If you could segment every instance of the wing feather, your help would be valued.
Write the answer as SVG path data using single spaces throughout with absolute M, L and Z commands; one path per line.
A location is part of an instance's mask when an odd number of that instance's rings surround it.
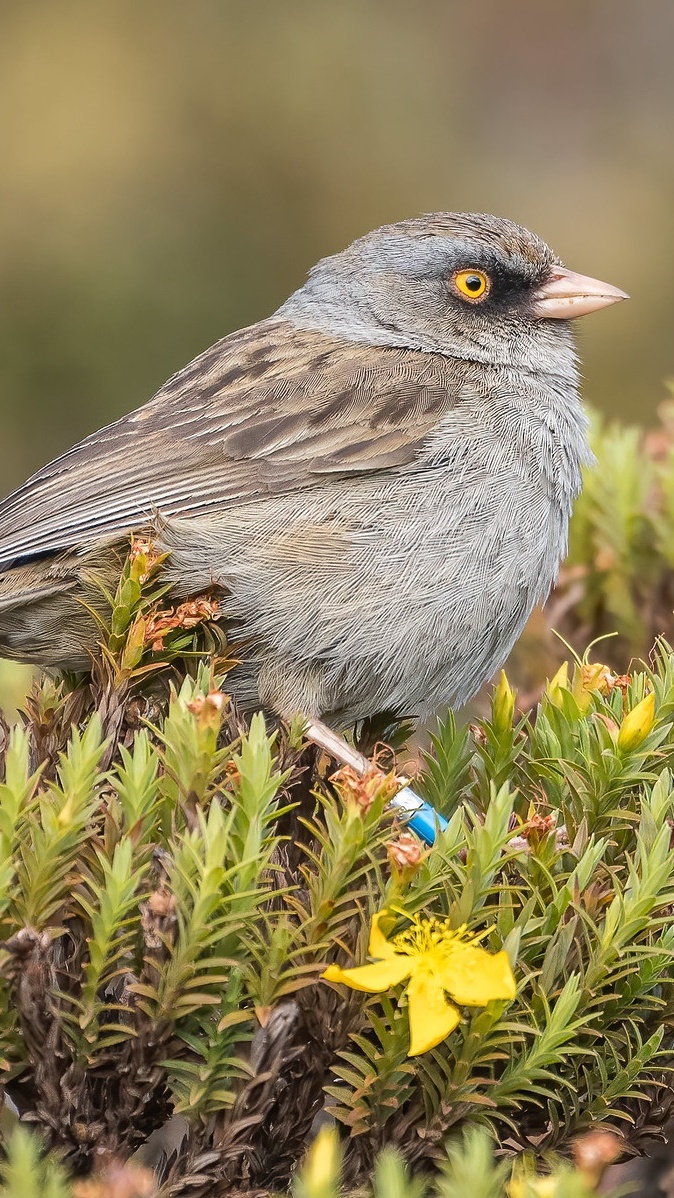
M 320 485 L 325 476 L 385 470 L 412 462 L 427 435 L 456 398 L 447 360 L 437 355 L 352 343 L 271 319 L 223 339 L 171 378 L 145 406 L 90 436 L 40 470 L 0 504 L 0 570 L 29 558 L 88 546 L 95 540 L 133 530 L 156 517 L 189 516 L 252 502 L 267 495 Z

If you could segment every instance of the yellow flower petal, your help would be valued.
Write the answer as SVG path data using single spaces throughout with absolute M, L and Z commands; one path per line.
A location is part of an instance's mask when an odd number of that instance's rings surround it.
M 448 954 L 439 972 L 441 984 L 458 1004 L 482 1006 L 494 999 L 513 999 L 516 993 L 516 985 L 507 954 L 503 950 L 493 955 L 480 947 L 456 944 Z
M 336 965 L 329 965 L 321 976 L 324 980 L 342 983 L 356 990 L 374 993 L 382 992 L 401 981 L 410 974 L 413 964 L 410 958 L 405 956 L 394 956 L 389 959 L 350 969 L 343 969 Z
M 414 971 L 407 989 L 410 1036 L 409 1056 L 419 1055 L 434 1047 L 447 1037 L 456 1027 L 461 1019 L 457 1009 L 447 1002 L 440 982 L 434 972 L 422 967 Z
M 394 947 L 385 937 L 380 929 L 379 925 L 381 918 L 389 914 L 385 909 L 377 913 L 373 914 L 369 939 L 368 952 L 370 956 L 380 959 L 388 959 L 392 958 L 396 955 Z

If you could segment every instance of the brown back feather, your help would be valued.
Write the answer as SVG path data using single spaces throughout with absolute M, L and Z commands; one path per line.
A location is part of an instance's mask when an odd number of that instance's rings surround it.
M 29 557 L 76 548 L 141 526 L 157 515 L 186 517 L 251 502 L 273 493 L 287 493 L 315 485 L 325 474 L 351 474 L 391 469 L 414 461 L 418 448 L 457 395 L 449 384 L 450 363 L 439 355 L 353 343 L 271 319 L 228 336 L 172 377 L 146 405 L 89 437 L 36 473 L 0 505 L 0 570 Z

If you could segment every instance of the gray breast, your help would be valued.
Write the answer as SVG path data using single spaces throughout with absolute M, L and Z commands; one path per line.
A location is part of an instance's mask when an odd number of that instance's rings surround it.
M 196 561 L 208 572 L 216 556 L 222 574 L 222 544 L 228 545 L 224 580 L 232 592 L 232 612 L 253 636 L 257 665 L 247 667 L 247 685 L 260 669 L 267 688 L 283 688 L 285 698 L 274 703 L 282 709 L 308 709 L 310 689 L 321 690 L 315 706 L 346 722 L 387 707 L 422 716 L 440 704 L 464 703 L 505 659 L 534 605 L 547 595 L 563 555 L 572 500 L 580 488 L 580 466 L 587 457 L 584 420 L 577 397 L 569 395 L 563 405 L 555 394 L 546 405 L 522 388 L 516 394 L 492 391 L 488 407 L 482 395 L 468 396 L 438 426 L 414 464 L 358 479 L 356 486 L 329 479 L 309 491 L 245 506 L 208 528 L 175 521 L 167 531 L 173 571 L 194 588 L 203 580 L 194 576 Z

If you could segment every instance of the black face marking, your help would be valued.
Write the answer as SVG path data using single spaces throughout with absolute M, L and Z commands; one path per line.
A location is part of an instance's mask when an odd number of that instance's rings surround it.
M 470 314 L 510 315 L 526 315 L 532 297 L 550 270 L 548 262 L 544 261 L 533 263 L 517 256 L 508 259 L 488 248 L 476 245 L 469 258 L 467 254 L 457 263 L 449 278 L 445 277 L 445 289 L 448 300 L 454 308 L 459 309 L 470 319 Z M 453 281 L 456 274 L 463 272 L 462 291 L 458 293 Z M 479 274 L 484 274 L 488 281 L 488 290 L 481 296 L 482 280 Z M 470 302 L 471 291 L 477 296 L 474 302 Z

